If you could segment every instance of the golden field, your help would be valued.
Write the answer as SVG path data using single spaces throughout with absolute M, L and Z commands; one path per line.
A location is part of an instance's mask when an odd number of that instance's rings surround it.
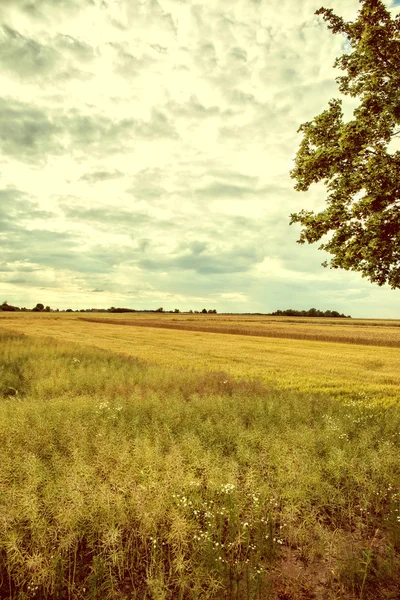
M 395 403 L 399 400 L 400 376 L 400 321 L 341 319 L 310 319 L 288 317 L 228 316 L 223 315 L 125 314 L 74 313 L 70 314 L 0 313 L 0 326 L 30 335 L 52 336 L 56 339 L 92 346 L 139 358 L 151 364 L 199 370 L 223 370 L 236 377 L 257 378 L 285 389 L 330 393 L 336 397 L 361 394 L 369 396 L 372 402 Z
M 400 587 L 400 354 L 397 337 L 400 321 L 282 318 L 215 315 L 0 313 L 0 599 L 20 600 L 397 600 Z

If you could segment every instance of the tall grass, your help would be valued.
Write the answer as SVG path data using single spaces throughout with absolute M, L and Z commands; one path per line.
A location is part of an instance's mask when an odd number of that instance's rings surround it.
M 340 402 L 327 395 L 278 390 L 257 380 L 235 379 L 224 371 L 213 372 L 157 366 L 83 346 L 4 333 L 0 335 L 0 598 L 26 600 L 31 598 L 122 599 L 307 599 L 318 593 L 320 598 L 395 598 L 400 585 L 400 410 L 395 406 L 381 408 L 357 391 Z

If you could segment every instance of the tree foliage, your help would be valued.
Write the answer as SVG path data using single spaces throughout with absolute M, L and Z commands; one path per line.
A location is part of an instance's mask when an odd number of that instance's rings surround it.
M 323 311 L 313 308 L 306 310 L 297 310 L 293 309 L 279 310 L 271 313 L 272 316 L 288 316 L 311 317 L 317 317 L 340 318 L 351 318 L 350 315 L 341 314 L 337 311 L 333 310 L 329 310 Z
M 35 307 L 31 310 L 34 312 L 42 312 L 44 309 L 44 305 L 41 303 L 37 303 Z
M 324 266 L 359 271 L 372 282 L 382 285 L 387 283 L 393 288 L 400 288 L 400 151 L 395 151 L 388 146 L 400 133 L 400 14 L 393 18 L 380 0 L 360 0 L 361 8 L 355 22 L 347 22 L 333 13 L 332 9 L 320 8 L 316 14 L 321 15 L 332 32 L 346 35 L 350 52 L 335 60 L 335 66 L 345 72 L 336 79 L 341 93 L 360 99 L 359 105 L 354 111 L 352 120 L 344 122 L 341 99 L 331 99 L 328 109 L 309 122 L 303 123 L 298 130 L 303 136 L 291 175 L 297 182 L 295 190 L 307 191 L 311 184 L 323 181 L 327 189 L 326 209 L 317 212 L 302 210 L 291 215 L 291 224 L 298 222 L 303 226 L 298 243 L 313 243 L 327 237 L 319 247 L 332 255 L 330 262 L 325 261 Z

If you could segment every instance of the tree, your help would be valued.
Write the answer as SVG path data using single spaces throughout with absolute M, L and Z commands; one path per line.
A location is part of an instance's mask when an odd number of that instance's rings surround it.
M 37 305 L 31 310 L 35 312 L 40 312 L 44 310 L 44 305 L 41 303 L 37 303 Z
M 303 226 L 298 243 L 315 243 L 327 234 L 327 240 L 318 247 L 332 254 L 330 262 L 324 261 L 323 266 L 357 271 L 379 286 L 387 283 L 393 288 L 400 288 L 400 152 L 389 148 L 390 142 L 400 135 L 400 14 L 393 19 L 380 0 L 360 0 L 362 5 L 355 22 L 347 22 L 333 13 L 332 9 L 321 8 L 315 13 L 322 16 L 334 34 L 345 34 L 351 51 L 337 59 L 334 64 L 346 73 L 336 79 L 340 90 L 343 94 L 359 98 L 360 102 L 350 121 L 344 122 L 341 100 L 333 99 L 329 102 L 329 108 L 309 122 L 303 123 L 298 130 L 303 136 L 291 175 L 297 182 L 294 189 L 306 192 L 312 183 L 323 181 L 328 191 L 326 208 L 320 212 L 305 210 L 292 214 L 290 223 L 299 223 Z
M 7 301 L 4 301 L 0 307 L 0 310 L 3 311 L 19 311 L 20 309 L 21 308 L 11 305 L 9 305 Z

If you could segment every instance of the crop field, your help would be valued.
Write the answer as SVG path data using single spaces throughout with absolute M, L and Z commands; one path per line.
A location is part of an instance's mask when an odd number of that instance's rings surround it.
M 260 316 L 54 313 L 0 313 L 0 599 L 184 600 L 308 600 L 399 599 L 400 580 L 400 321 L 282 318 Z

